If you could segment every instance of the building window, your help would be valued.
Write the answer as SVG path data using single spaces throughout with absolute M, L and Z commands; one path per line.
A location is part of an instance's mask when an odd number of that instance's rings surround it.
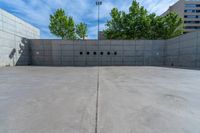
M 200 26 L 186 26 L 185 29 L 200 29 Z
M 200 4 L 185 4 L 185 7 L 190 7 L 195 8 L 196 7 L 200 7 Z
M 184 21 L 185 24 L 199 24 L 200 22 L 200 21 Z
M 198 15 L 184 15 L 184 18 L 200 18 L 200 16 Z
M 185 7 L 196 7 L 196 4 L 185 4 Z
M 194 10 L 188 9 L 183 11 L 186 13 L 195 13 L 197 11 Z
M 187 9 L 183 11 L 186 13 L 200 13 L 200 10 L 197 10 Z

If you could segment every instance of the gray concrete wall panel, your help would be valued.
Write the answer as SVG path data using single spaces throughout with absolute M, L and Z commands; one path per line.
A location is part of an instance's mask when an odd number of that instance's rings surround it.
M 87 66 L 94 66 L 101 65 L 99 66 L 124 65 L 130 65 L 165 66 L 185 67 L 194 68 L 199 67 L 200 57 L 199 55 L 200 51 L 200 46 L 199 44 L 200 40 L 198 37 L 200 33 L 192 33 L 192 35 L 182 35 L 188 39 L 184 39 L 182 36 L 167 40 L 134 40 L 130 41 L 126 40 L 103 40 L 99 41 L 91 40 L 83 41 L 79 40 L 75 41 L 48 40 L 52 42 L 45 41 L 45 44 L 42 40 L 38 42 L 38 40 L 31 42 L 35 42 L 32 45 L 32 50 L 34 51 L 38 49 L 41 54 L 45 56 L 50 56 L 51 52 L 49 51 L 52 48 L 52 62 L 54 66 L 57 63 L 57 65 L 62 65 Z M 39 57 L 39 59 L 46 62 L 48 58 L 44 58 Z M 48 45 L 51 44 L 50 46 L 42 46 L 44 45 Z M 48 50 L 43 50 L 47 48 Z
M 136 40 L 131 41 L 123 40 L 103 40 L 99 41 L 92 40 L 82 41 L 78 40 L 76 41 L 72 41 L 52 40 L 52 42 L 46 41 L 41 40 L 41 43 L 37 42 L 39 40 L 36 40 L 35 44 L 32 44 L 34 51 L 37 47 L 44 56 L 48 56 L 47 58 L 43 58 L 44 63 L 48 61 L 48 57 L 50 61 L 51 61 L 51 55 L 50 57 L 51 52 L 48 50 L 52 49 L 52 61 L 53 64 L 58 63 L 57 65 L 66 65 L 82 66 L 86 65 L 90 66 L 94 66 L 101 65 L 99 66 L 123 65 L 146 65 L 150 66 L 153 65 L 158 66 L 162 66 L 165 64 L 168 66 L 178 66 L 193 67 L 195 63 L 196 59 L 194 55 L 197 53 L 198 49 L 192 47 L 197 45 L 191 45 L 191 47 L 187 47 L 187 43 L 195 42 L 185 40 L 186 44 L 184 43 L 182 47 L 181 46 L 180 38 L 176 38 L 168 40 L 174 43 L 170 44 L 168 41 L 160 40 Z M 50 45 L 49 47 L 45 47 L 46 45 Z M 187 65 L 186 62 L 191 62 Z M 42 58 L 38 58 L 41 60 Z
M 180 67 L 193 68 L 200 68 L 198 65 L 198 61 L 199 59 L 198 55 L 199 51 L 199 36 L 198 38 L 199 32 L 191 32 L 193 33 L 186 34 L 179 37 L 168 40 L 166 40 L 165 59 L 165 65 L 170 66 Z
M 128 51 L 135 51 L 136 47 L 136 45 L 134 44 L 130 45 L 125 45 L 123 46 L 123 50 Z
M 136 40 L 136 45 L 135 50 L 138 51 L 139 50 L 140 51 L 144 51 L 145 45 L 144 43 L 139 44 L 141 43 L 138 44 Z
M 12 15 L 0 10 L 0 48 L 1 46 L 0 55 L 0 66 L 11 65 L 28 65 L 28 64 L 44 66 L 46 65 L 53 66 L 94 66 L 101 65 L 99 66 L 124 65 L 129 65 L 166 66 L 184 67 L 195 68 L 200 68 L 200 32 L 195 32 L 187 34 L 174 38 L 167 40 L 99 40 L 101 41 L 93 40 L 84 40 L 86 41 L 78 40 L 51 40 L 39 39 L 39 30 Z M 31 40 L 23 39 L 25 38 L 31 38 Z
M 180 40 L 181 45 L 179 45 L 179 47 L 180 49 L 185 48 L 192 48 L 196 47 L 197 43 L 197 38 L 194 38 L 190 40 L 186 40 L 182 41 Z
M 53 59 L 49 62 L 54 64 L 54 66 L 56 62 L 60 63 L 57 65 L 67 65 L 69 62 L 69 66 L 73 64 L 75 66 L 82 66 L 87 65 L 92 66 L 92 65 L 96 66 L 98 65 L 102 66 L 121 65 L 151 65 L 152 61 L 152 58 L 156 58 L 158 53 L 162 57 L 164 54 L 164 45 L 165 41 L 143 40 L 139 40 L 135 41 L 135 40 L 130 41 L 126 40 L 103 40 L 99 41 L 93 40 L 88 40 L 84 41 L 78 40 L 74 41 L 52 40 L 42 40 L 39 43 L 38 40 L 32 40 L 32 49 L 33 53 L 39 52 L 41 56 L 42 55 L 47 56 Z M 155 60 L 160 62 L 155 64 L 162 65 L 163 61 L 160 59 Z M 157 46 L 153 47 L 153 45 L 154 44 Z M 43 46 L 47 44 L 49 46 Z M 34 58 L 35 53 L 33 55 L 33 59 Z M 48 50 L 52 50 L 51 52 Z M 52 54 L 52 56 L 49 55 Z M 47 60 L 44 61 L 47 62 Z M 39 63 L 42 64 L 44 63 Z
M 198 32 L 190 32 L 192 33 L 181 35 L 183 36 L 179 36 L 180 41 L 182 42 L 196 39 L 198 35 Z
M 124 57 L 136 56 L 136 54 L 135 50 L 127 50 L 123 51 L 124 53 Z
M 0 56 L 0 66 L 8 66 L 23 65 L 27 65 L 31 64 L 30 56 L 29 40 L 26 39 L 35 39 L 39 38 L 40 34 L 39 30 L 38 29 L 23 21 L 19 19 L 5 11 L 1 9 L 0 10 Z

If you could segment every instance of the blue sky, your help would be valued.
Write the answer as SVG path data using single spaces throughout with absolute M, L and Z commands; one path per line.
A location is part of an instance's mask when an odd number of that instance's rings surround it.
M 0 0 L 0 8 L 1 8 L 30 23 L 34 26 L 38 27 L 40 29 L 41 33 L 41 38 L 57 38 L 51 34 L 48 28 L 49 20 L 49 15 L 53 13 L 56 9 L 61 8 L 63 8 L 69 16 L 73 16 L 74 19 L 76 23 L 85 22 L 88 26 L 88 38 L 93 39 L 97 38 L 97 8 L 95 5 L 95 0 Z M 132 0 L 101 0 L 103 1 L 103 5 L 101 7 L 100 28 L 101 30 L 105 28 L 105 25 L 106 21 L 110 19 L 110 15 L 109 14 L 111 9 L 115 7 L 116 7 L 120 10 L 128 11 L 128 9 L 130 6 L 132 2 Z M 167 10 L 170 5 L 174 4 L 178 0 L 137 0 L 140 4 L 146 8 L 149 12 L 154 12 L 159 15 L 163 13 L 166 9 Z

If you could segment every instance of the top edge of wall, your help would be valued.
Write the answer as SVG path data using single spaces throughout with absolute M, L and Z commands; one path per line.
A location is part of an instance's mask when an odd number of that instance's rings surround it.
M 27 22 L 16 16 L 12 14 L 7 11 L 2 9 L 1 7 L 0 10 L 0 14 L 3 15 L 3 14 L 17 21 L 22 21 L 20 22 L 24 23 L 29 26 L 40 34 L 40 29 Z
M 40 41 L 44 40 L 43 41 L 47 40 L 54 41 L 164 41 L 162 39 L 154 40 L 141 40 L 143 39 L 139 40 L 120 40 L 116 39 L 118 40 L 111 39 L 113 40 L 106 39 L 108 40 L 102 40 L 92 39 L 78 40 L 71 40 L 57 39 L 28 39 L 31 40 L 42 40 Z
M 114 40 L 115 39 L 106 39 L 102 40 L 94 39 L 90 39 L 80 40 L 82 39 L 78 40 L 71 40 L 57 39 L 29 39 L 32 40 L 43 40 L 58 41 L 158 41 L 171 40 L 175 39 L 182 38 L 190 36 L 195 36 L 193 37 L 199 36 L 200 38 L 200 31 L 196 31 L 188 33 L 172 38 L 168 39 L 159 39 L 155 40 L 155 39 L 152 40 L 148 39 L 150 40 L 146 39 L 148 40 L 143 39 L 127 40 L 123 39 L 125 40 L 121 39 L 123 40 L 118 39 Z

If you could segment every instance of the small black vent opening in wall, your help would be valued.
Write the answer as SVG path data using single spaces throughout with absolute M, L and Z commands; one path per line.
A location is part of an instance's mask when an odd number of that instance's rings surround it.
M 117 52 L 114 52 L 114 55 L 117 55 Z
M 80 52 L 80 55 L 83 55 L 83 52 Z
M 110 52 L 107 52 L 107 55 L 110 55 Z
M 87 52 L 87 55 L 90 55 L 90 52 Z
M 93 51 L 93 55 L 96 55 L 98 53 L 94 52 Z
M 101 52 L 100 55 L 103 55 L 105 53 Z

